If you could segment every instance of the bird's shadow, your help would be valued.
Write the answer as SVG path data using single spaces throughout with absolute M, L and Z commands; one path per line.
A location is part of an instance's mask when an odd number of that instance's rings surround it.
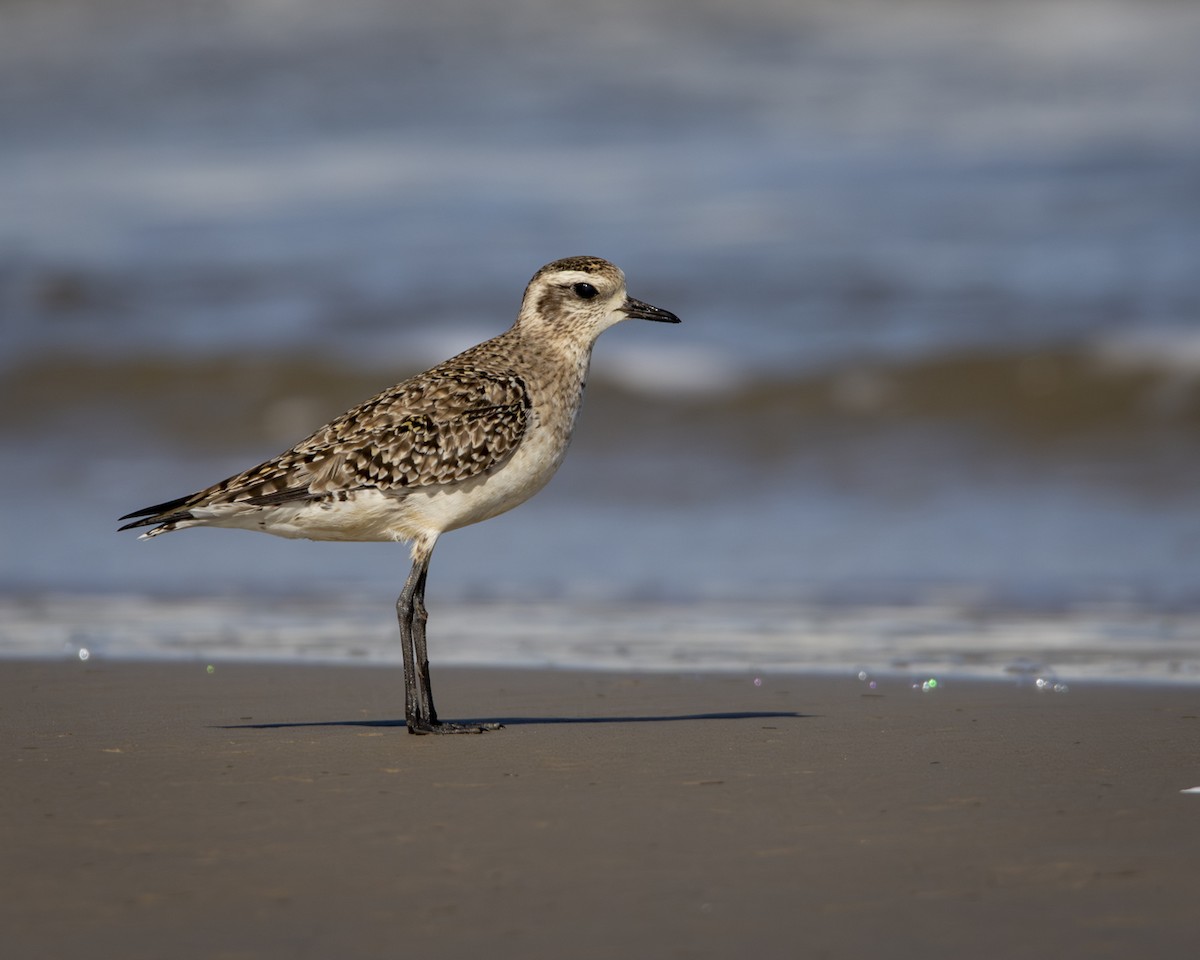
M 670 715 L 600 716 L 578 716 L 572 717 L 554 716 L 532 717 L 525 716 L 460 719 L 453 722 L 469 725 L 496 724 L 507 726 L 585 724 L 658 723 L 688 721 L 715 721 L 781 719 L 801 719 L 814 716 L 790 711 L 736 711 Z M 216 729 L 278 729 L 327 727 L 406 728 L 406 721 L 402 719 L 380 720 L 344 720 L 322 721 L 268 722 L 216 725 Z

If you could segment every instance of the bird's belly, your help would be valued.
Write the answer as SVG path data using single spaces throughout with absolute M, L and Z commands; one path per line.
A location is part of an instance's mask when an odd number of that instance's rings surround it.
M 566 450 L 566 442 L 556 443 L 551 435 L 530 437 L 506 463 L 492 473 L 456 485 L 414 491 L 407 502 L 411 507 L 415 518 L 419 515 L 428 533 L 435 534 L 453 530 L 497 516 L 517 506 L 537 493 L 546 485 L 561 463 Z
M 204 525 L 242 528 L 295 539 L 346 541 L 389 541 L 409 539 L 416 534 L 408 523 L 409 510 L 404 498 L 389 495 L 373 489 L 362 489 L 334 497 L 248 509 L 242 501 L 195 510 L 197 518 Z

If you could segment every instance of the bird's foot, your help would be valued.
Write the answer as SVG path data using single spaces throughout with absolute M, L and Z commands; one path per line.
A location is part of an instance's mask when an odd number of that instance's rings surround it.
M 503 725 L 499 723 L 459 723 L 438 721 L 416 720 L 407 720 L 408 733 L 416 735 L 445 734 L 478 734 L 490 731 L 502 729 Z

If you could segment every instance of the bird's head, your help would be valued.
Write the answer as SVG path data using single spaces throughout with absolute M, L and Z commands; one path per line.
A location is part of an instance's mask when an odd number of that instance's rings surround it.
M 673 323 L 681 322 L 675 314 L 627 296 L 624 273 L 612 263 L 598 257 L 580 256 L 557 260 L 543 267 L 534 275 L 526 289 L 517 324 L 524 331 L 542 331 L 571 336 L 589 344 L 607 328 L 626 319 L 640 319 Z

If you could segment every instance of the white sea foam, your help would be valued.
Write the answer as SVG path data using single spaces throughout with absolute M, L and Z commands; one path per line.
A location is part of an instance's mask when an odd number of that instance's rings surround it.
M 498 602 L 437 603 L 431 613 L 433 661 L 461 665 L 545 667 L 631 671 L 791 673 L 816 672 L 866 676 L 968 677 L 1005 680 L 1035 690 L 1064 690 L 1081 682 L 1142 681 L 1200 684 L 1200 613 L 1158 615 L 1127 609 L 1086 609 L 1068 614 L 984 614 L 954 605 L 829 607 L 814 604 L 701 602 L 694 603 Z M 401 651 L 385 597 L 328 600 L 233 597 L 151 598 L 137 596 L 51 595 L 38 597 L 0 596 L 0 657 L 108 660 L 146 659 L 235 660 L 399 664 Z
M 751 371 L 714 349 L 692 343 L 679 344 L 674 342 L 649 345 L 645 343 L 620 342 L 615 344 L 603 344 L 603 354 L 593 366 L 598 376 L 635 392 L 649 394 L 694 395 L 708 396 L 734 390 L 750 380 Z
M 1097 338 L 1092 347 L 1092 352 L 1099 362 L 1113 369 L 1143 369 L 1192 378 L 1200 377 L 1200 329 L 1194 324 L 1163 324 L 1113 333 Z

